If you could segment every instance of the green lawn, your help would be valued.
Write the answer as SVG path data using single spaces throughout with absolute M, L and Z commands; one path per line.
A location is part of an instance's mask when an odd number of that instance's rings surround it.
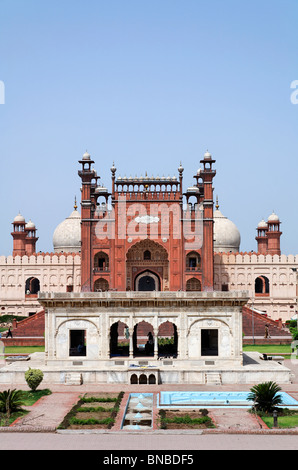
M 42 389 L 40 390 L 38 389 L 34 391 L 30 390 L 31 391 L 23 391 L 24 397 L 23 402 L 24 406 L 31 406 L 42 397 L 44 396 L 51 395 L 52 392 L 48 389 Z
M 30 354 L 36 352 L 43 352 L 45 351 L 45 347 L 43 346 L 5 346 L 5 354 L 9 353 L 10 354 L 19 354 L 23 353 Z
M 268 353 L 279 354 L 283 353 L 283 354 L 287 353 L 291 355 L 291 345 L 265 345 L 243 345 L 243 351 L 246 352 L 252 351 L 253 352 Z M 5 353 L 13 354 L 13 353 L 17 354 L 24 353 L 30 354 L 36 352 L 45 352 L 45 346 L 5 346 Z
M 246 352 L 250 352 L 249 351 L 253 352 L 268 353 L 278 354 L 282 354 L 289 353 L 290 356 L 291 354 L 291 346 L 289 345 L 243 345 L 243 351 Z
M 298 427 L 298 413 L 295 414 L 286 416 L 280 416 L 279 415 L 277 425 L 278 423 L 278 428 L 293 428 Z M 273 417 L 271 416 L 262 416 L 262 419 L 269 428 L 273 428 Z

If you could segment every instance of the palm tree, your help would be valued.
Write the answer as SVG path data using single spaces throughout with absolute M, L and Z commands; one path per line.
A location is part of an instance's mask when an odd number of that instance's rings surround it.
M 14 389 L 12 390 L 9 389 L 0 393 L 0 412 L 5 413 L 6 413 L 8 419 L 9 418 L 10 418 L 11 413 L 15 411 L 18 411 L 24 403 L 23 398 L 24 395 L 22 391 Z
M 266 413 L 272 412 L 276 407 L 282 403 L 282 399 L 280 394 L 277 393 L 281 391 L 281 388 L 274 382 L 270 381 L 268 382 L 262 383 L 255 386 L 250 389 L 250 393 L 247 398 L 247 400 L 254 401 L 254 405 L 257 411 L 262 411 Z

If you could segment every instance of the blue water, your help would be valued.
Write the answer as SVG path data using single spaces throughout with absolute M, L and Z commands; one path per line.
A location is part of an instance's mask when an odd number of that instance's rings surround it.
M 153 393 L 130 393 L 125 409 L 121 425 L 121 429 L 138 430 L 145 429 L 142 427 L 141 420 L 143 416 L 141 413 L 143 409 L 147 410 L 150 409 L 151 417 L 151 429 L 153 425 L 152 415 L 153 403 Z M 131 421 L 138 421 L 140 418 L 140 423 L 127 425 L 124 425 L 126 418 L 127 413 L 133 414 L 130 407 L 131 403 L 131 399 L 135 399 L 135 398 L 139 400 L 138 404 L 132 408 L 138 410 L 134 415 L 134 419 Z
M 246 400 L 250 392 L 224 392 L 208 391 L 206 392 L 160 392 L 160 400 L 158 396 L 158 408 L 174 408 L 178 406 L 183 406 L 183 408 L 203 407 L 214 408 L 230 407 L 237 408 L 249 408 L 253 405 L 252 401 Z M 298 409 L 298 401 L 285 392 L 279 392 L 282 398 L 282 403 L 279 407 L 285 407 L 291 409 Z

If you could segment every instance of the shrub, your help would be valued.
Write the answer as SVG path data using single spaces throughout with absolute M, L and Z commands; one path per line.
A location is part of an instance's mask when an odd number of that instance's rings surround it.
M 289 328 L 291 335 L 292 333 L 292 337 L 294 341 L 297 340 L 298 340 L 298 329 L 293 327 L 291 327 Z
M 282 403 L 282 399 L 278 392 L 282 390 L 275 382 L 269 381 L 271 382 L 266 382 L 255 386 L 250 389 L 250 393 L 246 399 L 254 401 L 254 406 L 257 411 L 261 411 L 267 413 L 272 412 L 276 407 Z
M 111 397 L 102 398 L 94 397 L 82 397 L 81 400 L 82 403 L 98 402 L 100 403 L 102 402 L 113 403 L 118 401 L 118 397 L 111 398 Z
M 35 391 L 43 379 L 43 373 L 41 370 L 37 369 L 33 369 L 29 368 L 25 373 L 25 379 L 28 385 L 32 391 Z
M 14 389 L 12 390 L 9 389 L 0 393 L 0 412 L 5 413 L 6 413 L 7 417 L 9 418 L 12 412 L 20 410 L 22 405 L 24 405 L 24 395 L 22 391 Z
M 86 419 L 80 419 L 75 417 L 71 417 L 69 421 L 71 425 L 109 425 L 114 424 L 114 419 L 110 417 L 103 419 L 100 420 L 92 418 Z

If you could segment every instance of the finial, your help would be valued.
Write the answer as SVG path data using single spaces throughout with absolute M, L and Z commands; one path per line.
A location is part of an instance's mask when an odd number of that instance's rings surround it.
M 216 196 L 216 210 L 220 209 L 219 208 L 218 200 L 218 196 Z
M 77 205 L 77 200 L 75 195 L 75 199 L 74 210 L 77 210 L 78 206 Z
M 113 164 L 111 168 L 110 169 L 112 173 L 113 177 L 114 176 L 117 169 L 116 169 L 114 161 L 113 160 Z

